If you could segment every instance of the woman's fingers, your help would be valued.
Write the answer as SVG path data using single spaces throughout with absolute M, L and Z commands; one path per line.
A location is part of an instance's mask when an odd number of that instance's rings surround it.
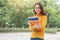
M 40 24 L 36 24 L 35 23 L 34 28 L 40 28 Z

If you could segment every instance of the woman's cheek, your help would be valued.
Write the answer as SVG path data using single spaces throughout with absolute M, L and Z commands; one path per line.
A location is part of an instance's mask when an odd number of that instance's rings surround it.
M 39 9 L 34 11 L 37 13 L 40 13 L 42 11 Z

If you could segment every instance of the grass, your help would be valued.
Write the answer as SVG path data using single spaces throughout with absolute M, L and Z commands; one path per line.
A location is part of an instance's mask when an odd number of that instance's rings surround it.
M 57 31 L 57 29 L 55 28 L 51 28 L 47 29 L 47 27 L 45 31 L 47 33 L 56 33 Z
M 30 31 L 26 28 L 22 29 L 24 28 L 0 28 L 0 32 L 27 32 Z
M 60 32 L 60 28 L 57 28 L 57 32 Z
M 0 28 L 0 33 L 3 32 L 29 32 L 31 31 L 27 28 Z M 56 33 L 58 30 L 60 33 L 60 28 L 51 28 L 47 29 L 46 27 L 45 32 L 48 33 Z

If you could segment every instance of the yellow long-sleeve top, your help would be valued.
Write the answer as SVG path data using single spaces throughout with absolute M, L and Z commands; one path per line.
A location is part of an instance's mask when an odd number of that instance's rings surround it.
M 47 16 L 45 15 L 36 14 L 37 18 L 38 17 L 40 25 L 40 28 L 36 29 L 32 26 L 34 25 L 29 25 L 29 30 L 31 30 L 32 31 L 31 38 L 39 38 L 44 39 L 44 30 L 46 26 L 47 22 Z

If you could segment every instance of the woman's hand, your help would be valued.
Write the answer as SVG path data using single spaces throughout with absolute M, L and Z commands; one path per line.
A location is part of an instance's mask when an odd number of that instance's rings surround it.
M 32 31 L 39 32 L 40 32 L 39 28 L 42 26 L 40 24 L 36 24 L 34 27 L 34 30 Z
M 39 32 L 41 31 L 37 29 L 39 29 L 41 25 L 36 23 L 33 27 L 35 29 L 32 31 Z M 28 25 L 32 25 L 29 20 Z
M 36 23 L 34 26 L 35 30 L 36 29 L 40 28 L 41 25 Z

